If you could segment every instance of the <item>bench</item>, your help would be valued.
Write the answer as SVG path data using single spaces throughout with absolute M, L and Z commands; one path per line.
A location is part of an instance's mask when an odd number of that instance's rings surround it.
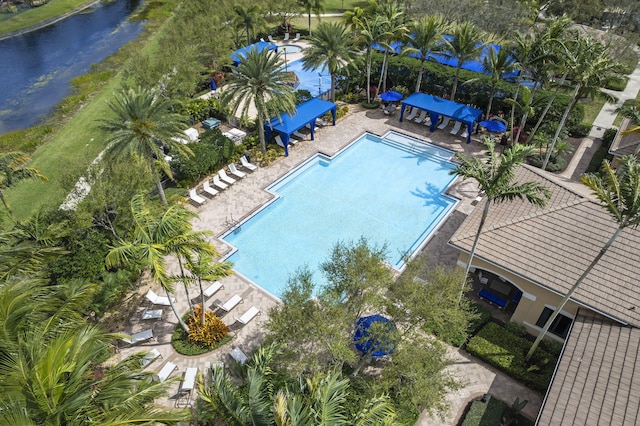
M 498 306 L 499 308 L 504 309 L 507 305 L 508 301 L 503 298 L 492 293 L 485 289 L 481 289 L 479 293 L 478 294 L 481 299 L 484 299 Z

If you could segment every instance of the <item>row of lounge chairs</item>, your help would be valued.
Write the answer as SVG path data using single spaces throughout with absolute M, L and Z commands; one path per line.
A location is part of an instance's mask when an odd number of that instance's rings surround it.
M 236 182 L 236 179 L 241 179 L 245 177 L 246 173 L 238 169 L 234 163 L 230 163 L 228 166 L 230 174 L 235 177 L 230 177 L 226 172 L 224 168 L 219 170 L 217 174 L 213 176 L 211 183 L 208 179 L 203 182 L 202 187 L 202 191 L 209 196 L 213 197 L 218 194 L 220 190 L 224 190 Z M 199 206 L 205 203 L 207 199 L 198 194 L 197 188 L 192 188 L 189 192 L 189 197 L 192 202 Z M 240 158 L 242 167 L 249 171 L 253 171 L 257 169 L 257 167 L 248 161 L 244 155 Z
M 285 33 L 283 40 L 283 42 L 290 42 L 288 41 L 295 42 L 301 39 L 301 33 L 296 33 L 296 34 L 295 38 L 291 39 L 290 40 L 290 35 L 289 33 Z M 275 44 L 278 42 L 270 35 L 268 35 L 268 39 L 270 43 Z M 260 41 L 265 42 L 264 38 L 261 38 Z
M 431 121 L 427 111 L 414 107 L 408 114 L 406 117 L 407 120 L 413 120 L 417 123 L 422 123 L 427 126 L 431 126 Z M 465 139 L 468 135 L 468 131 L 464 123 L 455 120 L 453 127 L 450 132 L 450 134 L 457 135 L 464 125 L 464 131 L 459 135 Z M 442 130 L 446 128 L 449 124 L 451 120 L 450 117 L 443 117 L 442 122 L 436 127 Z M 418 116 L 419 110 L 420 112 Z

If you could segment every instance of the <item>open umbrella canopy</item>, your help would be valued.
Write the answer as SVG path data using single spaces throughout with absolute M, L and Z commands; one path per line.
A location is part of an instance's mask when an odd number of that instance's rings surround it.
M 356 349 L 364 354 L 370 354 L 372 358 L 380 357 L 392 354 L 395 349 L 395 345 L 389 337 L 389 334 L 396 330 L 395 324 L 385 317 L 378 314 L 362 317 L 357 320 L 355 332 L 353 339 Z
M 496 120 L 485 120 L 487 121 L 483 121 L 479 122 L 479 125 L 483 127 L 489 131 L 489 132 L 493 132 L 497 133 L 504 132 L 506 129 L 506 124 L 500 121 Z
M 381 94 L 380 93 L 380 98 L 382 101 L 389 102 L 393 102 L 401 100 L 404 96 L 400 93 L 395 91 L 388 91 Z

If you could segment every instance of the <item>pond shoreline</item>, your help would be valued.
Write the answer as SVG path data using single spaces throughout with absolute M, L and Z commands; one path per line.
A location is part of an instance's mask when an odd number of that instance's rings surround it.
M 75 8 L 60 15 L 55 16 L 39 23 L 23 29 L 0 35 L 0 41 L 31 32 L 48 26 L 65 19 L 94 5 L 99 3 L 103 0 L 91 0 Z

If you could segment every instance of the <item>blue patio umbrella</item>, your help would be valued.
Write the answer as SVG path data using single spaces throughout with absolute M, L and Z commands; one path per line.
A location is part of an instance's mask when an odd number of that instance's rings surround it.
M 378 323 L 387 324 L 387 332 L 390 333 L 396 329 L 395 324 L 385 317 L 378 314 L 362 317 L 357 320 L 355 332 L 353 339 L 356 349 L 364 354 L 369 354 L 374 358 L 392 354 L 395 348 L 392 342 L 382 336 L 371 336 L 371 324 Z
M 213 91 L 217 90 L 217 86 L 213 78 L 212 78 L 210 82 L 210 87 L 212 91 Z
M 495 120 L 485 120 L 487 121 L 483 121 L 479 122 L 479 125 L 483 127 L 489 131 L 489 132 L 500 133 L 505 131 L 507 126 L 503 122 Z
M 393 91 L 388 91 L 381 94 L 380 95 L 380 99 L 384 101 L 385 102 L 395 102 L 400 100 L 404 97 L 401 93 Z

